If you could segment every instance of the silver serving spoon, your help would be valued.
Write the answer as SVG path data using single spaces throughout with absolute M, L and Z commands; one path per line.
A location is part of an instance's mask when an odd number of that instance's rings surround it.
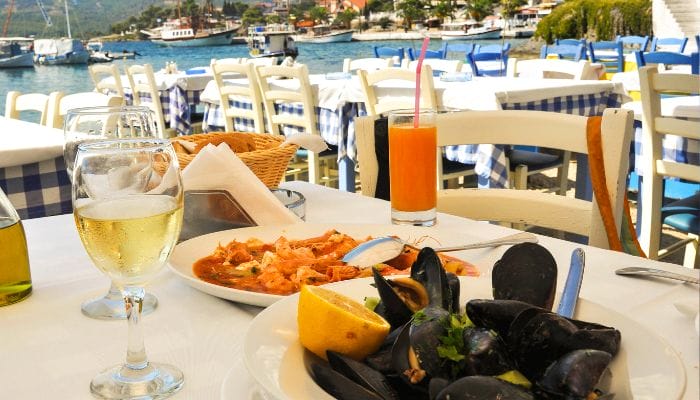
M 419 248 L 398 238 L 392 237 L 379 237 L 363 243 L 359 245 L 347 253 L 342 259 L 345 263 L 361 267 L 368 267 L 394 258 L 401 254 L 406 246 Z M 437 248 L 433 248 L 437 252 L 445 252 L 466 250 L 516 244 L 526 242 L 537 243 L 538 239 L 534 234 L 524 232 L 492 240 L 465 245 Z
M 648 276 L 659 277 L 678 280 L 695 284 L 700 284 L 700 280 L 694 277 L 671 272 L 658 269 L 638 267 L 628 267 L 614 271 L 618 275 L 633 275 Z

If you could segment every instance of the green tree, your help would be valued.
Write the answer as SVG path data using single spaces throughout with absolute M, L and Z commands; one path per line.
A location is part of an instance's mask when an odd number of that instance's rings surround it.
M 441 23 L 447 18 L 454 18 L 454 13 L 452 5 L 450 0 L 441 0 L 432 10 L 432 15 L 439 19 Z
M 262 12 L 260 8 L 256 7 L 250 7 L 242 14 L 242 22 L 245 27 L 249 26 L 264 22 L 264 17 Z
M 328 22 L 329 18 L 328 10 L 324 7 L 317 6 L 312 8 L 309 11 L 309 16 L 314 22 L 315 23 L 324 23 Z
M 351 8 L 347 8 L 342 12 L 337 15 L 334 21 L 334 25 L 342 26 L 349 29 L 351 26 L 351 22 L 359 15 L 355 10 Z
M 424 5 L 421 0 L 404 0 L 397 4 L 397 15 L 404 19 L 404 27 L 407 29 L 411 29 L 413 24 L 415 20 L 421 20 L 425 18 L 425 12 L 423 7 Z
M 521 7 L 527 3 L 527 0 L 500 0 L 501 12 L 502 16 L 507 19 L 512 19 Z
M 497 0 L 468 0 L 466 6 L 467 12 L 474 20 L 479 21 L 483 20 L 486 17 L 493 14 L 494 7 Z
M 266 24 L 278 24 L 282 22 L 282 17 L 277 14 L 270 14 L 265 17 Z

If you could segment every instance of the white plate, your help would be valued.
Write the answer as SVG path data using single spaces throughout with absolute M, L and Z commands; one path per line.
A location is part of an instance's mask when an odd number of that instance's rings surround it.
M 283 235 L 290 239 L 303 239 L 321 235 L 332 228 L 358 239 L 369 236 L 396 235 L 405 240 L 410 241 L 426 236 L 433 238 L 425 241 L 425 245 L 438 245 L 447 246 L 478 241 L 476 236 L 452 232 L 443 229 L 393 225 L 330 224 L 308 224 L 304 223 L 284 226 L 266 226 L 243 228 L 212 233 L 187 240 L 177 245 L 170 258 L 168 267 L 188 284 L 194 288 L 214 296 L 246 304 L 258 306 L 268 306 L 285 296 L 260 293 L 235 289 L 209 283 L 201 280 L 192 273 L 192 266 L 195 261 L 211 254 L 219 243 L 226 244 L 235 239 L 244 241 L 254 237 L 266 242 L 271 242 Z
M 263 311 L 252 321 L 244 341 L 244 361 L 250 373 L 260 386 L 265 388 L 273 399 L 333 399 L 315 384 L 306 369 L 305 357 L 310 357 L 298 342 L 296 317 L 298 294 L 286 298 Z M 629 374 L 629 383 L 635 399 L 658 399 L 671 400 L 681 398 L 685 388 L 685 370 L 675 350 L 660 337 L 639 324 L 616 312 L 582 299 L 577 307 L 577 318 L 614 327 L 621 331 L 622 341 L 620 352 L 611 366 L 613 374 L 613 389 L 618 395 L 616 399 L 628 399 L 633 397 L 626 388 L 627 380 L 615 378 Z M 372 278 L 364 278 L 330 284 L 330 288 L 360 301 L 366 296 L 376 295 L 376 290 L 371 286 Z M 490 298 L 491 287 L 489 278 L 469 278 L 461 277 L 461 304 L 465 304 L 468 298 Z

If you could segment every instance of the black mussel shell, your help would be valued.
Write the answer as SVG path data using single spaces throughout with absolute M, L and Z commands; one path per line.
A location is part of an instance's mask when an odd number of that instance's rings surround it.
M 311 364 L 311 370 L 314 381 L 329 394 L 339 400 L 383 400 L 380 396 L 370 391 L 334 370 L 330 366 L 324 362 L 316 362 Z
M 384 400 L 399 400 L 398 395 L 394 389 L 390 386 L 385 376 L 380 372 L 371 368 L 365 364 L 352 359 L 334 351 L 327 351 L 327 356 L 329 363 L 333 369 L 354 382 L 377 394 Z
M 380 302 L 375 309 L 375 312 L 388 321 L 393 330 L 406 324 L 411 318 L 413 313 L 393 289 L 391 285 L 377 270 L 373 268 L 373 275 L 375 284 L 380 298 Z
M 595 350 L 576 350 L 566 354 L 549 366 L 540 380 L 536 384 L 534 390 L 538 397 L 545 399 L 586 399 L 590 393 L 594 391 L 602 375 L 612 360 L 612 355 L 606 352 Z
M 523 311 L 529 308 L 534 308 L 530 304 L 515 300 L 501 300 L 479 299 L 475 299 L 467 302 L 466 307 L 467 316 L 475 325 L 485 327 L 494 330 L 505 339 L 508 335 L 508 329 L 515 318 Z
M 557 267 L 555 259 L 547 249 L 540 245 L 533 243 L 522 243 L 510 247 L 495 264 L 492 271 L 493 299 L 519 300 L 548 310 L 552 310 L 557 281 Z
M 392 348 L 398 336 L 400 329 L 393 329 L 387 336 L 377 352 L 374 353 L 365 358 L 365 363 L 372 368 L 386 375 L 394 373 L 394 370 L 391 363 L 392 352 Z
M 442 390 L 444 390 L 451 382 L 450 380 L 443 378 L 432 378 L 429 383 L 428 388 L 429 399 L 434 400 Z
M 515 368 L 508 354 L 507 348 L 500 336 L 490 329 L 481 327 L 470 328 L 463 331 L 463 338 L 465 351 L 464 370 L 464 375 L 499 375 Z
M 453 296 L 450 292 L 447 275 L 437 254 L 432 248 L 427 247 L 420 250 L 416 260 L 411 267 L 411 278 L 422 283 L 427 291 L 429 299 L 429 304 L 442 307 L 446 310 L 450 310 Z M 458 299 L 459 293 L 456 294 Z
M 470 376 L 461 378 L 453 382 L 437 395 L 436 400 L 532 400 L 533 396 L 530 392 L 518 386 L 490 376 Z
M 451 300 L 450 308 L 447 310 L 455 313 L 459 312 L 460 290 L 461 284 L 458 276 L 450 272 L 446 272 L 447 279 L 449 291 L 449 297 Z
M 423 316 L 420 321 L 416 318 L 411 322 L 410 329 L 410 344 L 416 356 L 420 362 L 421 368 L 426 371 L 429 377 L 447 377 L 444 360 L 438 355 L 438 348 L 441 344 L 440 338 L 444 336 L 448 325 L 450 316 L 449 312 L 442 308 L 434 306 L 429 306 L 422 311 Z

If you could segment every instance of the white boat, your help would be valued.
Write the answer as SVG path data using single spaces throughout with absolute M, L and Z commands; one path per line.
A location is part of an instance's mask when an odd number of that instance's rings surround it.
M 272 25 L 249 27 L 247 42 L 249 49 L 249 53 L 252 58 L 259 58 L 270 57 L 275 58 L 277 64 L 287 57 L 297 58 L 298 50 L 294 39 L 295 33 L 288 24 L 270 24 Z
M 162 46 L 183 47 L 216 46 L 231 44 L 238 27 L 224 29 L 201 29 L 196 31 L 192 28 L 163 29 L 159 38 L 151 38 L 152 42 Z
M 440 36 L 442 40 L 463 40 L 486 39 L 500 39 L 503 28 L 494 26 L 486 27 L 475 21 L 465 21 L 463 22 L 443 23 Z
M 101 41 L 89 41 L 86 46 L 90 56 L 88 62 L 91 63 L 99 63 L 110 62 L 114 59 L 108 55 L 107 52 L 103 51 L 103 45 Z
M 298 42 L 307 43 L 325 43 L 346 42 L 350 42 L 352 39 L 353 30 L 342 30 L 332 31 L 329 25 L 318 25 L 313 27 L 313 29 L 304 35 L 296 35 L 294 39 Z
M 36 39 L 34 42 L 34 62 L 39 64 L 48 65 L 87 64 L 90 56 L 90 55 L 79 39 L 62 38 L 60 39 Z
M 34 66 L 33 61 L 33 53 L 28 50 L 23 50 L 20 40 L 26 40 L 33 41 L 33 39 L 19 38 L 0 38 L 0 68 L 30 68 Z

